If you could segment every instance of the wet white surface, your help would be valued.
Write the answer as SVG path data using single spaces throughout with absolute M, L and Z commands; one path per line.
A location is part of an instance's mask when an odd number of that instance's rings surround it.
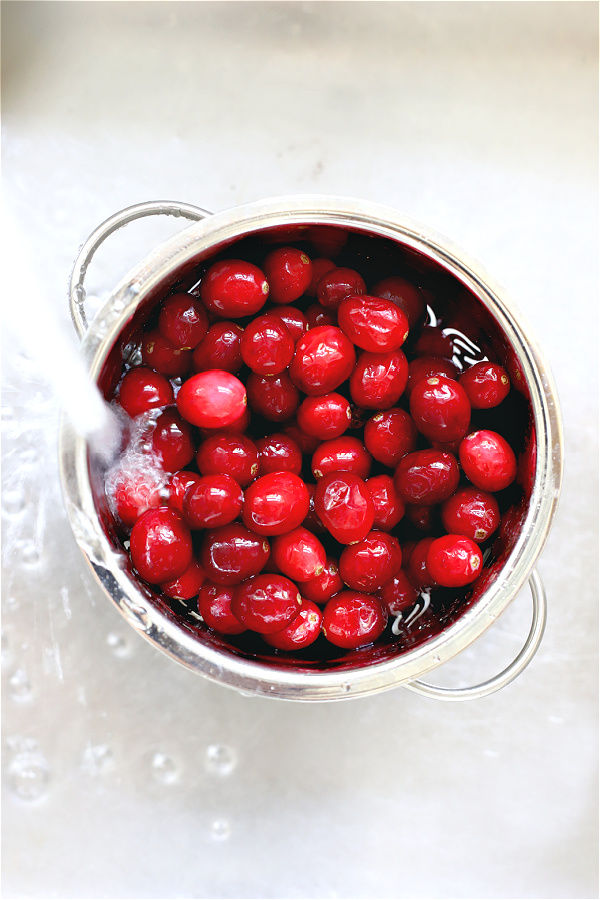
M 7 286 L 1 303 L 18 333 L 3 329 L 3 594 L 2 605 L 3 893 L 6 898 L 585 898 L 597 896 L 597 149 L 597 5 L 593 3 L 17 3 L 3 3 L 3 187 L 11 216 L 30 244 L 32 267 Z M 56 433 L 60 402 L 44 367 L 32 360 L 34 331 L 44 315 L 31 313 L 31 286 L 37 278 L 45 296 L 45 347 L 76 346 L 67 311 L 66 285 L 78 247 L 97 224 L 123 206 L 149 199 L 179 199 L 217 211 L 262 197 L 305 192 L 340 194 L 385 203 L 436 228 L 481 260 L 521 306 L 553 365 L 563 409 L 566 453 L 564 491 L 556 522 L 539 566 L 550 599 L 548 627 L 539 654 L 518 681 L 487 699 L 456 705 L 427 700 L 402 689 L 338 704 L 301 705 L 246 697 L 190 674 L 141 640 L 105 599 L 84 564 L 63 510 L 57 472 Z M 517 653 L 529 627 L 530 603 L 526 590 L 482 640 L 434 674 L 438 683 L 467 684 L 496 672 Z M 154 222 L 132 226 L 98 254 L 87 280 L 90 293 L 102 298 L 127 269 L 176 226 Z

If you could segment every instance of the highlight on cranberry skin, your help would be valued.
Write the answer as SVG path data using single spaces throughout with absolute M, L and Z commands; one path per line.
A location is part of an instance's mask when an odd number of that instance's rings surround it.
M 478 543 L 485 541 L 496 531 L 500 524 L 500 513 L 498 503 L 493 494 L 473 487 L 464 487 L 458 489 L 451 497 L 442 504 L 441 511 L 442 524 L 448 533 L 463 534 Z
M 268 474 L 257 479 L 246 489 L 242 514 L 242 520 L 247 527 L 257 534 L 270 536 L 284 534 L 300 526 L 308 514 L 310 500 L 308 491 L 302 479 L 293 473 L 282 471 Z
M 156 585 L 174 580 L 182 576 L 192 561 L 192 543 L 190 531 L 183 518 L 179 513 L 169 507 L 164 506 L 144 512 L 133 526 L 130 538 L 130 552 L 133 565 L 143 580 Z
M 201 282 L 200 295 L 206 309 L 214 315 L 224 318 L 232 319 L 255 315 L 264 305 L 269 294 L 269 285 L 263 271 L 251 263 L 242 260 L 232 259 L 219 261 L 210 266 Z
M 231 609 L 235 588 L 206 581 L 201 587 L 198 598 L 198 610 L 207 626 L 212 629 L 226 635 L 237 635 L 246 631 L 246 627 L 236 618 Z
M 202 476 L 223 474 L 230 476 L 244 488 L 259 475 L 259 457 L 257 445 L 245 434 L 232 433 L 231 431 L 219 431 L 207 436 L 200 445 L 196 453 L 196 463 Z
M 431 441 L 451 442 L 462 438 L 468 431 L 471 415 L 471 407 L 466 392 L 457 381 L 440 375 L 423 379 L 414 386 L 410 398 L 410 411 L 418 431 Z
M 150 410 L 167 406 L 174 402 L 174 393 L 170 381 L 163 375 L 145 366 L 138 366 L 130 369 L 124 376 L 120 386 L 118 398 L 120 406 L 133 418 Z
M 409 333 L 408 319 L 403 311 L 391 301 L 366 295 L 347 297 L 341 302 L 338 311 L 338 325 L 356 346 L 373 353 L 385 353 L 399 348 L 405 341 Z
M 332 536 L 341 544 L 350 544 L 362 540 L 372 528 L 375 512 L 370 490 L 364 480 L 351 472 L 336 472 L 325 475 L 319 479 L 315 493 L 314 504 L 316 513 Z
M 274 537 L 272 543 L 272 560 L 282 573 L 293 580 L 302 583 L 319 576 L 324 570 L 326 563 L 326 551 L 318 538 L 304 527 L 301 526 L 285 534 Z
M 177 396 L 177 407 L 183 418 L 192 424 L 202 428 L 224 428 L 233 423 L 243 415 L 247 402 L 246 388 L 237 377 L 223 370 L 208 370 L 192 376 L 183 383 Z
M 410 415 L 404 409 L 397 407 L 378 413 L 370 418 L 364 425 L 364 443 L 373 458 L 389 467 L 395 467 L 403 456 L 416 450 L 418 437 L 417 429 Z
M 339 569 L 342 579 L 349 587 L 359 591 L 373 592 L 378 590 L 391 580 L 401 567 L 402 559 L 402 554 L 399 542 L 396 538 L 384 532 L 371 531 L 362 541 L 345 547 L 341 554 L 339 562 Z
M 517 471 L 517 464 L 515 454 L 506 440 L 496 432 L 488 430 L 479 430 L 467 435 L 461 442 L 459 449 L 459 459 L 465 474 L 475 487 L 494 493 L 508 487 L 515 479 Z
M 346 649 L 355 649 L 372 643 L 380 637 L 387 625 L 387 610 L 380 599 L 373 595 L 355 591 L 347 590 L 337 594 L 326 603 L 323 614 L 322 631 L 330 642 L 338 647 Z
M 243 492 L 238 483 L 231 476 L 224 474 L 216 474 L 203 476 L 197 484 L 192 484 L 186 492 L 183 502 L 183 513 L 187 523 L 194 529 L 214 528 L 226 525 L 234 521 L 240 514 L 243 503 Z
M 204 337 L 208 328 L 208 317 L 205 309 L 198 299 L 187 293 L 176 293 L 167 298 L 163 303 L 159 314 L 158 325 L 159 331 L 175 346 L 187 349 L 194 349 Z
M 159 589 L 170 598 L 188 601 L 198 596 L 200 590 L 206 579 L 204 571 L 196 559 L 192 559 L 191 564 L 179 578 L 172 581 L 161 584 Z
M 225 370 L 235 375 L 242 367 L 243 363 L 241 353 L 241 338 L 244 330 L 236 323 L 225 321 L 218 321 L 210 326 L 205 336 L 195 348 L 192 353 L 192 359 L 193 369 L 198 372 L 214 369 Z
M 312 280 L 313 270 L 312 261 L 306 253 L 294 247 L 279 247 L 268 254 L 263 263 L 263 268 L 270 287 L 269 299 L 276 304 L 291 304 L 300 298 L 310 286 Z
M 183 468 L 191 462 L 194 456 L 194 443 L 192 429 L 188 422 L 184 420 L 174 408 L 168 408 L 157 417 L 154 429 L 151 435 L 151 444 L 153 452 L 160 461 L 163 468 L 166 472 L 172 473 Z
M 241 342 L 241 351 L 242 359 L 249 368 L 260 375 L 277 375 L 287 368 L 294 354 L 295 346 L 294 341 L 285 323 L 277 317 L 272 315 L 261 315 L 247 325 L 242 335 Z
M 394 483 L 399 494 L 406 504 L 427 505 L 441 503 L 452 495 L 459 485 L 460 473 L 456 458 L 451 454 L 443 451 L 424 449 L 405 455 L 400 461 L 394 472 Z
M 463 587 L 473 582 L 481 572 L 482 566 L 482 554 L 478 545 L 469 538 L 462 535 L 447 534 L 433 540 L 428 548 L 426 556 L 426 565 L 428 571 L 436 583 L 444 587 Z
M 290 377 L 299 390 L 311 396 L 325 394 L 333 391 L 349 377 L 355 365 L 356 356 L 353 344 L 340 329 L 334 326 L 321 326 L 309 330 L 297 343 L 294 356 L 289 368 Z
M 476 409 L 489 409 L 499 405 L 508 395 L 510 391 L 510 382 L 506 370 L 499 364 L 488 361 L 483 361 L 474 364 L 460 376 L 459 383 L 465 391 L 472 407 Z
M 250 578 L 238 586 L 234 594 L 231 606 L 232 611 L 238 620 L 248 628 L 261 634 L 265 634 L 280 631 L 293 621 L 299 612 L 302 598 L 295 584 L 287 577 L 274 574 L 263 574 Z
M 286 651 L 295 651 L 311 645 L 321 635 L 322 612 L 316 604 L 308 599 L 302 598 L 301 607 L 296 617 L 283 630 L 263 635 L 265 642 L 274 648 Z

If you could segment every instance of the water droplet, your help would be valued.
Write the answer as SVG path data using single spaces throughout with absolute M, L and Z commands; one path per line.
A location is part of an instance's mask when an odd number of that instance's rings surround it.
M 50 778 L 50 768 L 44 756 L 39 751 L 27 750 L 17 754 L 13 759 L 8 768 L 8 780 L 13 791 L 20 799 L 30 802 L 40 800 L 47 795 Z
M 13 699 L 23 702 L 31 700 L 33 693 L 26 671 L 22 668 L 18 668 L 10 678 L 9 680 L 10 692 Z
M 17 490 L 12 490 L 8 491 L 4 491 L 2 498 L 2 511 L 9 516 L 22 512 L 25 507 L 25 498 L 22 492 Z
M 217 819 L 212 822 L 211 829 L 211 834 L 214 839 L 220 841 L 228 839 L 230 835 L 230 824 L 224 819 Z
M 177 766 L 174 760 L 167 755 L 161 752 L 157 752 L 153 755 L 152 762 L 152 766 L 154 777 L 158 780 L 166 784 L 171 784 L 176 782 L 179 776 Z
M 102 744 L 98 745 L 85 747 L 82 765 L 84 769 L 92 775 L 96 776 L 105 772 L 110 768 L 113 760 L 113 753 L 107 745 Z
M 107 637 L 107 644 L 115 656 L 122 658 L 128 656 L 130 649 L 130 645 L 123 636 L 113 632 L 110 632 Z
M 234 769 L 236 765 L 236 757 L 234 751 L 228 746 L 221 744 L 212 744 L 207 747 L 206 756 L 206 767 L 211 773 L 223 776 L 229 775 Z

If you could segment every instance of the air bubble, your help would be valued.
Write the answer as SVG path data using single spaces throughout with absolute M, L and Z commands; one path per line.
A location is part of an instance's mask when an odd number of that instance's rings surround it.
M 92 775 L 96 776 L 105 772 L 110 768 L 113 758 L 112 752 L 107 745 L 102 744 L 88 747 L 84 750 L 82 765 L 84 769 Z
M 25 507 L 25 498 L 22 491 L 12 490 L 3 492 L 2 501 L 2 511 L 9 516 L 15 515 L 23 511 Z
M 161 752 L 157 752 L 153 755 L 152 762 L 152 767 L 154 776 L 157 780 L 167 784 L 172 784 L 178 780 L 178 770 L 175 761 L 169 756 Z
M 229 838 L 231 829 L 229 823 L 224 819 L 215 819 L 211 826 L 211 835 L 214 840 L 222 841 Z
M 25 702 L 31 700 L 33 693 L 26 671 L 22 668 L 18 668 L 9 679 L 9 685 L 11 696 L 16 700 L 20 702 Z
M 13 759 L 8 768 L 8 778 L 10 786 L 17 797 L 28 802 L 34 802 L 42 799 L 47 795 L 50 779 L 50 769 L 46 759 L 39 751 L 25 751 L 17 754 Z
M 208 746 L 206 753 L 206 767 L 212 773 L 221 776 L 229 775 L 234 769 L 236 765 L 236 759 L 235 754 L 232 749 L 225 745 L 221 744 L 212 744 Z

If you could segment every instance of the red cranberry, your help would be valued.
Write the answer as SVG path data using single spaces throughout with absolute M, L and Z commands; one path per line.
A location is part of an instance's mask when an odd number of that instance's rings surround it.
M 152 409 L 161 408 L 172 404 L 174 400 L 173 387 L 166 377 L 145 366 L 139 366 L 131 369 L 126 373 L 121 383 L 119 394 L 119 402 L 121 407 L 132 417 L 145 413 Z
M 335 263 L 331 259 L 321 257 L 312 260 L 312 276 L 310 284 L 304 293 L 310 297 L 316 297 L 318 281 L 326 274 L 336 267 Z
M 452 495 L 457 488 L 460 476 L 458 465 L 455 457 L 451 454 L 436 450 L 424 449 L 408 454 L 401 459 L 394 473 L 394 482 L 399 494 L 405 502 L 420 505 L 430 505 L 442 502 Z
M 372 459 L 362 442 L 357 438 L 345 435 L 328 441 L 324 441 L 315 451 L 312 457 L 311 466 L 314 477 L 318 479 L 332 472 L 350 472 L 356 474 L 363 480 L 367 478 L 371 471 Z
M 187 601 L 197 596 L 206 579 L 206 574 L 196 559 L 192 559 L 191 564 L 181 576 L 174 580 L 161 584 L 160 588 L 162 592 L 172 599 L 177 599 Z
M 196 454 L 196 462 L 201 475 L 228 474 L 237 481 L 243 488 L 256 478 L 259 472 L 258 448 L 250 438 L 242 434 L 227 432 L 219 432 L 211 435 L 202 442 Z
M 182 576 L 192 562 L 192 542 L 190 532 L 181 515 L 170 507 L 161 506 L 155 509 L 151 509 L 142 514 L 133 527 L 130 538 L 130 552 L 133 565 L 143 580 L 156 585 L 174 580 Z
M 397 404 L 405 389 L 408 375 L 408 364 L 405 354 L 399 349 L 383 354 L 376 354 L 365 351 L 361 353 L 350 378 L 350 392 L 353 402 L 361 407 L 369 409 L 388 409 Z
M 410 412 L 417 428 L 425 437 L 432 441 L 450 442 L 462 438 L 469 428 L 471 413 L 471 409 L 467 395 L 458 382 L 444 376 L 432 376 L 417 383 L 412 391 L 410 399 Z
M 454 353 L 453 342 L 450 336 L 444 334 L 440 327 L 425 325 L 419 337 L 414 346 L 413 351 L 416 356 L 437 357 L 443 357 L 451 360 Z
M 316 536 L 301 526 L 290 532 L 275 537 L 272 542 L 272 558 L 279 569 L 284 575 L 297 582 L 305 582 L 320 575 L 324 569 L 326 562 L 326 554 L 323 546 Z
M 221 585 L 235 585 L 250 577 L 260 573 L 270 557 L 270 546 L 268 541 L 249 530 L 240 523 L 234 522 L 229 525 L 223 526 L 207 533 L 203 541 L 200 561 L 209 580 Z
M 189 464 L 194 459 L 194 441 L 190 425 L 179 415 L 175 409 L 167 409 L 157 418 L 151 438 L 151 443 L 153 451 L 160 460 L 166 472 L 175 472 Z
M 220 527 L 233 522 L 241 512 L 244 496 L 241 487 L 231 476 L 225 474 L 205 475 L 198 484 L 190 486 L 186 492 L 183 502 L 183 513 L 188 524 L 195 529 Z
M 432 575 L 429 571 L 427 565 L 427 555 L 430 547 L 434 539 L 433 537 L 426 537 L 417 542 L 411 551 L 407 562 L 405 562 L 407 576 L 410 582 L 415 588 L 418 591 L 428 590 L 436 586 L 436 582 Z
M 332 557 L 327 557 L 324 569 L 321 574 L 309 580 L 302 583 L 302 592 L 304 597 L 316 603 L 322 604 L 327 602 L 330 598 L 345 588 L 339 572 L 337 561 Z
M 461 587 L 471 583 L 480 573 L 482 566 L 482 555 L 479 546 L 468 537 L 461 535 L 448 534 L 433 540 L 427 552 L 426 563 L 428 571 L 438 584 L 445 587 Z
M 325 257 L 334 257 L 338 255 L 347 243 L 348 237 L 348 232 L 344 229 L 340 227 L 328 225 L 312 225 L 307 230 L 307 237 L 311 242 L 319 255 Z
M 455 380 L 458 376 L 458 369 L 451 360 L 445 359 L 443 357 L 423 356 L 412 359 L 409 364 L 409 371 L 406 389 L 406 394 L 409 399 L 415 385 L 422 380 L 435 376 L 444 376 Z
M 143 513 L 149 509 L 157 508 L 163 504 L 162 489 L 164 478 L 161 472 L 155 471 L 149 465 L 147 468 L 130 470 L 124 465 L 110 475 L 107 483 L 107 487 L 114 512 L 125 526 L 132 526 Z
M 166 299 L 163 303 L 159 314 L 158 325 L 159 330 L 165 338 L 177 347 L 192 349 L 196 347 L 205 336 L 208 328 L 208 317 L 205 309 L 201 303 L 191 295 L 186 293 L 176 293 Z
M 356 360 L 355 352 L 352 344 L 339 328 L 332 326 L 324 326 L 310 329 L 298 342 L 289 370 L 290 377 L 298 389 L 309 395 L 314 396 L 331 392 L 350 376 Z
M 341 554 L 339 561 L 339 571 L 344 583 L 354 590 L 372 592 L 382 588 L 396 573 L 400 569 L 402 561 L 402 554 L 398 539 L 384 532 L 371 531 L 363 540 L 350 546 L 345 547 Z
M 198 599 L 198 610 L 204 621 L 208 627 L 217 631 L 222 634 L 236 635 L 246 631 L 246 627 L 235 617 L 231 610 L 231 605 L 235 590 L 230 586 L 215 584 L 211 582 L 205 582 L 200 591 Z
M 307 318 L 304 313 L 292 306 L 273 306 L 269 311 L 269 315 L 279 318 L 286 326 L 295 344 L 306 332 L 309 328 L 309 324 Z
M 390 531 L 401 521 L 405 512 L 405 505 L 394 484 L 392 477 L 385 475 L 379 475 L 368 479 L 366 483 L 370 492 L 375 512 L 373 527 L 385 531 Z
M 303 461 L 301 451 L 297 444 L 289 435 L 282 433 L 276 433 L 260 439 L 256 442 L 259 457 L 259 469 L 258 474 L 262 476 L 273 472 L 288 471 L 300 476 Z
M 248 487 L 245 494 L 242 518 L 245 525 L 257 534 L 266 535 L 280 535 L 299 527 L 304 520 L 309 510 L 309 495 L 305 485 L 300 477 L 291 472 L 274 472 L 259 478 Z
M 291 424 L 286 425 L 283 429 L 283 433 L 291 438 L 298 446 L 303 454 L 312 454 L 321 443 L 320 439 L 312 436 L 299 428 L 297 423 L 294 419 Z
M 315 511 L 332 536 L 341 544 L 350 544 L 362 540 L 372 528 L 374 517 L 374 508 L 369 489 L 363 479 L 349 472 L 326 474 L 319 480 L 315 494 Z
M 376 460 L 391 468 L 396 466 L 403 456 L 415 450 L 417 445 L 417 430 L 411 417 L 406 411 L 400 408 L 395 408 L 378 413 L 367 421 L 364 428 L 364 442 L 367 449 Z
M 442 505 L 441 512 L 442 523 L 447 532 L 466 536 L 478 543 L 485 541 L 495 532 L 500 523 L 500 514 L 498 504 L 494 496 L 488 492 L 469 487 L 460 488 Z
M 517 465 L 514 452 L 506 440 L 498 433 L 487 430 L 480 430 L 467 435 L 462 441 L 459 448 L 459 459 L 466 476 L 475 486 L 483 490 L 494 492 L 502 490 L 511 484 L 516 477 Z
M 173 344 L 164 337 L 157 328 L 144 335 L 141 345 L 142 360 L 143 364 L 168 377 L 174 377 L 186 375 L 190 368 L 192 361 L 192 352 L 188 349 L 181 348 Z
M 167 497 L 169 505 L 176 509 L 178 512 L 183 513 L 183 499 L 188 488 L 192 485 L 198 484 L 201 480 L 201 476 L 194 472 L 186 470 L 180 470 L 171 475 L 168 483 L 167 492 Z
M 317 284 L 317 295 L 319 303 L 324 307 L 334 310 L 338 308 L 342 300 L 351 295 L 360 295 L 365 293 L 366 289 L 365 282 L 358 272 L 350 268 L 336 267 L 323 275 Z
M 328 326 L 337 326 L 337 316 L 334 310 L 330 310 L 325 308 L 318 303 L 315 303 L 307 308 L 305 313 L 309 329 L 313 329 L 317 327 Z
M 283 422 L 289 419 L 295 413 L 300 401 L 300 394 L 297 388 L 293 383 L 287 371 L 285 371 L 277 375 L 271 376 L 263 376 L 250 372 L 246 381 L 246 387 L 249 403 L 253 411 L 270 421 Z
M 404 342 L 409 334 L 408 320 L 404 312 L 392 302 L 381 298 L 364 295 L 346 297 L 340 304 L 338 310 L 338 323 L 340 328 L 356 346 L 373 353 L 385 353 L 398 349 Z
M 283 630 L 264 635 L 265 642 L 274 648 L 285 651 L 293 651 L 301 649 L 310 645 L 318 638 L 321 632 L 322 616 L 321 610 L 312 601 L 303 598 L 297 616 Z
M 268 254 L 262 265 L 270 287 L 269 300 L 276 304 L 287 304 L 292 303 L 301 297 L 309 286 L 312 279 L 312 263 L 309 257 L 302 251 L 293 247 L 279 247 Z
M 378 595 L 386 606 L 391 615 L 396 616 L 413 606 L 419 596 L 417 589 L 413 586 L 404 570 L 400 568 L 391 580 L 378 591 Z
M 339 437 L 348 429 L 351 419 L 351 410 L 349 401 L 339 393 L 332 392 L 318 396 L 311 396 L 304 399 L 298 408 L 296 415 L 298 426 L 309 435 L 325 440 Z
M 499 364 L 487 361 L 483 361 L 474 364 L 460 376 L 459 382 L 465 391 L 472 407 L 476 409 L 485 409 L 492 408 L 498 405 L 507 397 L 510 390 L 510 382 L 506 370 Z
M 276 375 L 286 369 L 293 357 L 295 348 L 294 341 L 287 327 L 282 320 L 275 316 L 269 315 L 263 315 L 253 320 L 244 330 L 241 340 L 241 349 L 242 359 L 249 368 L 260 375 Z
M 237 324 L 225 321 L 221 321 L 211 325 L 202 341 L 194 349 L 192 358 L 194 370 L 200 372 L 212 369 L 219 369 L 235 374 L 242 368 L 243 362 L 241 354 L 241 338 L 244 330 Z
M 322 533 L 327 531 L 327 530 L 319 518 L 315 510 L 314 500 L 316 491 L 316 485 L 308 482 L 305 483 L 305 484 L 309 494 L 309 511 L 303 522 L 303 526 L 313 533 Z
M 370 294 L 391 301 L 401 309 L 407 317 L 410 329 L 423 323 L 426 315 L 426 304 L 422 293 L 418 288 L 400 276 L 390 276 L 380 281 L 372 288 Z
M 439 507 L 436 505 L 425 505 L 407 504 L 405 510 L 406 519 L 416 528 L 421 531 L 431 533 L 435 528 L 439 518 Z
M 274 574 L 261 574 L 250 578 L 237 587 L 231 605 L 232 611 L 238 620 L 248 628 L 262 634 L 277 632 L 286 627 L 298 614 L 301 604 L 301 596 L 295 584 L 288 578 Z
M 253 264 L 241 260 L 232 259 L 217 262 L 210 266 L 202 280 L 200 288 L 200 296 L 206 308 L 213 314 L 223 318 L 239 318 L 254 315 L 264 306 L 269 292 L 269 285 L 263 271 Z
M 387 624 L 387 611 L 382 602 L 375 596 L 348 589 L 337 594 L 327 602 L 323 614 L 322 631 L 329 641 L 336 646 L 345 649 L 354 649 L 372 643 L 381 636 Z
M 189 422 L 203 428 L 225 428 L 242 416 L 247 402 L 246 391 L 241 381 L 233 375 L 223 370 L 208 370 L 192 376 L 183 383 L 177 396 L 177 406 L 182 416 Z

